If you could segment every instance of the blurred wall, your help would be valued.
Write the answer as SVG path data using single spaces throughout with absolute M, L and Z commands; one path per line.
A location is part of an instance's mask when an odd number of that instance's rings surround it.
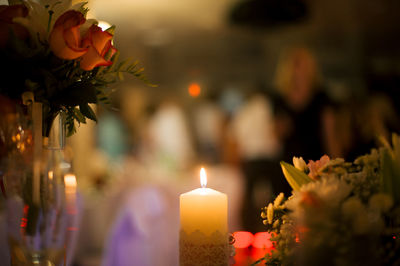
M 400 71 L 399 37 L 400 29 L 396 13 L 400 8 L 400 1 L 392 0 L 372 1 L 352 0 L 311 0 L 305 1 L 309 10 L 307 18 L 302 22 L 278 27 L 258 28 L 232 25 L 227 21 L 231 8 L 239 1 L 235 0 L 193 0 L 189 1 L 173 0 L 169 1 L 157 0 L 136 1 L 120 0 L 94 0 L 91 4 L 94 15 L 99 19 L 103 19 L 117 25 L 116 44 L 122 54 L 137 58 L 142 62 L 151 81 L 160 85 L 153 97 L 163 97 L 168 94 L 184 95 L 189 81 L 197 81 L 207 89 L 214 90 L 233 86 L 245 90 L 255 84 L 264 83 L 270 88 L 279 53 L 286 47 L 294 45 L 305 45 L 311 48 L 317 55 L 326 83 L 337 97 L 345 97 L 349 94 L 365 90 L 365 75 L 372 73 L 395 73 L 397 76 Z

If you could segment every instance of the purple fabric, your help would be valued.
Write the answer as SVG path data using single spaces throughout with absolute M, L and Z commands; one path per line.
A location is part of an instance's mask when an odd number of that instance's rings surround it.
M 177 229 L 172 228 L 170 222 L 168 208 L 166 199 L 160 190 L 154 187 L 144 187 L 133 190 L 129 193 L 112 229 L 110 237 L 106 246 L 105 256 L 103 260 L 103 266 L 149 266 L 172 265 L 178 265 L 175 251 L 177 246 L 174 239 L 171 239 L 170 235 L 177 235 Z
M 142 244 L 144 237 L 143 233 L 140 231 L 129 213 L 124 213 L 120 218 L 120 219 L 117 223 L 117 227 L 112 236 L 107 254 L 104 265 L 126 266 L 131 265 L 150 265 L 148 260 L 148 256 L 147 251 Z

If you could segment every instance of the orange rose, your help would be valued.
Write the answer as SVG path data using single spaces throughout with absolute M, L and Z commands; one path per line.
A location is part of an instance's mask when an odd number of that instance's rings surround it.
M 81 36 L 80 34 L 79 27 L 84 24 L 86 20 L 81 12 L 73 10 L 69 10 L 59 17 L 55 23 L 52 31 L 49 37 L 49 41 L 50 47 L 54 54 L 60 58 L 70 60 L 75 59 L 85 54 L 89 50 L 84 46 L 82 46 Z
M 10 30 L 13 31 L 16 36 L 21 39 L 25 39 L 29 36 L 29 32 L 22 26 L 13 22 L 13 19 L 17 17 L 26 17 L 28 14 L 28 9 L 23 5 L 13 5 L 9 6 L 1 5 L 0 8 L 0 47 L 4 47 L 7 43 L 9 36 Z
M 112 61 L 108 61 L 105 57 L 108 53 L 110 58 L 115 52 L 116 50 L 112 45 L 112 41 L 113 35 L 106 31 L 102 31 L 102 29 L 96 25 L 92 25 L 87 32 L 84 37 L 83 41 L 83 45 L 88 48 L 87 53 L 83 55 L 82 60 L 80 63 L 80 67 L 85 70 L 89 71 L 98 66 L 108 66 L 112 64 Z

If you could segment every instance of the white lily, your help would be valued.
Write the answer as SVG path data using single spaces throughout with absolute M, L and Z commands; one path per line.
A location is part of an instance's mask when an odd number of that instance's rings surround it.
M 293 157 L 293 165 L 299 170 L 303 172 L 307 169 L 307 165 L 302 157 Z

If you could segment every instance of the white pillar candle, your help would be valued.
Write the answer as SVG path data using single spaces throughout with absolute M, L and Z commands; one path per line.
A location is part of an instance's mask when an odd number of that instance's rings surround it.
M 228 239 L 227 216 L 227 198 L 226 194 L 217 191 L 206 187 L 207 179 L 204 168 L 200 170 L 201 185 L 202 187 L 180 195 L 180 221 L 181 225 L 180 238 L 180 266 L 188 265 L 192 266 L 201 265 L 211 265 L 215 266 L 220 265 L 228 266 Z

